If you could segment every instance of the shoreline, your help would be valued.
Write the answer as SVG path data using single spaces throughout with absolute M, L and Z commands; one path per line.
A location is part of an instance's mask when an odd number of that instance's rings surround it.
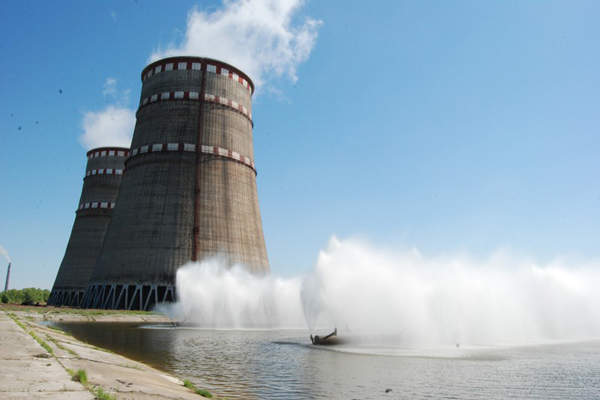
M 85 309 L 66 307 L 40 306 L 28 306 L 8 304 L 0 304 L 0 311 L 11 312 L 18 313 L 29 319 L 44 321 L 63 322 L 124 322 L 157 323 L 173 323 L 175 322 L 166 315 L 154 312 L 144 311 L 113 310 L 97 309 Z
M 1 305 L 0 318 L 4 346 L 0 351 L 0 358 L 6 369 L 0 381 L 0 397 L 12 399 L 37 398 L 100 399 L 104 400 L 117 399 L 200 399 L 208 397 L 219 399 L 206 391 L 197 388 L 190 382 L 163 371 L 113 352 L 78 340 L 63 330 L 44 324 L 45 321 L 60 322 L 136 322 L 144 323 L 173 322 L 164 315 L 147 312 L 132 312 L 108 310 L 86 310 L 31 306 L 13 306 Z

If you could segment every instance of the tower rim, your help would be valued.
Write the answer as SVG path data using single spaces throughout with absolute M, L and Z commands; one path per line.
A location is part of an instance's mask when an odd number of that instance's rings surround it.
M 101 146 L 103 147 L 99 147 L 93 148 L 87 151 L 86 156 L 89 156 L 91 153 L 101 151 L 129 151 L 129 147 L 109 146 Z
M 247 81 L 250 86 L 252 95 L 254 93 L 255 89 L 254 83 L 250 77 L 244 72 L 238 68 L 226 62 L 217 59 L 205 57 L 194 56 L 184 55 L 179 56 L 173 56 L 169 57 L 161 58 L 152 62 L 142 69 L 141 76 L 142 83 L 144 81 L 144 77 L 148 71 L 152 69 L 156 66 L 164 63 L 169 61 L 174 63 L 179 62 L 202 62 L 206 63 L 208 62 L 213 63 L 220 67 L 225 67 L 225 68 L 234 72 L 238 75 L 242 77 Z

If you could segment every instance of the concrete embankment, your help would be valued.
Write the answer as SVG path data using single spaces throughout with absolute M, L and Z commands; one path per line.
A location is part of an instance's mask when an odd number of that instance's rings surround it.
M 0 363 L 2 363 L 0 378 L 0 397 L 6 399 L 25 399 L 32 398 L 55 399 L 93 399 L 94 397 L 84 386 L 77 382 L 72 381 L 71 377 L 55 357 L 51 357 L 38 343 L 4 312 L 0 312 L 0 333 L 1 337 L 0 356 Z
M 138 362 L 82 342 L 63 332 L 35 322 L 42 319 L 39 314 L 29 312 L 0 310 L 0 330 L 1 334 L 0 359 L 2 370 L 0 377 L 0 398 L 5 399 L 144 399 L 191 399 L 196 400 L 204 398 L 183 386 L 182 380 Z M 137 317 L 132 318 L 121 316 L 117 320 L 136 321 Z M 105 320 L 115 320 L 108 316 L 104 316 Z

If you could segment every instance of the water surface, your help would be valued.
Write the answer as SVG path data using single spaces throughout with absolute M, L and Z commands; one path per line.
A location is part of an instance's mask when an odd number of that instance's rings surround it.
M 111 350 L 187 379 L 219 395 L 234 399 L 528 399 L 600 399 L 600 341 L 514 347 L 440 348 L 425 349 L 367 345 L 347 345 L 337 348 L 312 347 L 308 339 L 308 332 L 291 330 L 211 330 L 154 325 L 111 323 L 55 323 L 79 339 Z

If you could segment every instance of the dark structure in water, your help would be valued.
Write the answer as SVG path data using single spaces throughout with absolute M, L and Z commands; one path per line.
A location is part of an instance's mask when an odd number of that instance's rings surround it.
M 313 336 L 311 333 L 310 337 L 311 341 L 313 345 L 328 345 L 339 344 L 339 340 L 337 340 L 337 328 L 335 328 L 334 331 L 327 335 L 323 337 L 321 337 L 318 335 Z

